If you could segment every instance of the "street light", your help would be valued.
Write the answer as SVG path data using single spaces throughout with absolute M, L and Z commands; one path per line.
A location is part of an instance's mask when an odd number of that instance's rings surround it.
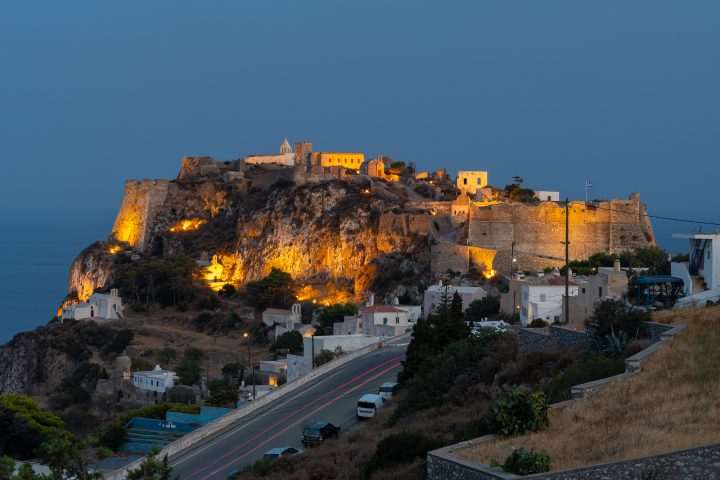
M 253 397 L 253 400 L 255 400 L 256 392 L 254 372 L 254 369 L 251 363 L 251 356 L 250 339 L 250 335 L 248 332 L 244 332 L 243 337 L 247 339 L 248 355 L 248 365 L 252 377 L 253 389 L 252 393 Z

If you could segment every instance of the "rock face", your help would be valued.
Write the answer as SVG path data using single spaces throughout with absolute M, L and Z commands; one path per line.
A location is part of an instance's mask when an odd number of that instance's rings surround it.
M 105 245 L 101 242 L 96 242 L 85 249 L 73 262 L 70 269 L 69 292 L 77 292 L 77 296 L 80 301 L 86 301 L 95 290 L 104 286 L 110 283 L 112 278 L 114 258 L 108 251 Z
M 57 344 L 50 340 L 49 328 L 41 327 L 32 332 L 26 332 L 18 334 L 8 343 L 0 347 L 0 365 L 4 365 L 0 372 L 0 394 L 9 393 L 32 395 L 44 395 L 55 391 L 77 364 L 68 354 L 56 348 Z

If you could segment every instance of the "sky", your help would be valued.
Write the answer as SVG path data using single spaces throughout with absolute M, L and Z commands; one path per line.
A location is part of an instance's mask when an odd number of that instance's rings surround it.
M 4 0 L 0 3 L 0 145 L 3 151 L 0 213 L 7 224 L 17 213 L 66 219 L 66 228 L 82 224 L 90 237 L 83 245 L 108 234 L 127 178 L 174 178 L 184 155 L 208 155 L 221 160 L 277 150 L 283 138 L 312 141 L 316 150 L 364 151 L 367 158 L 378 153 L 416 164 L 419 170 L 487 170 L 492 185 L 503 186 L 519 174 L 530 188 L 561 191 L 561 196 L 583 200 L 585 179 L 592 179 L 591 198 L 626 198 L 630 192 L 639 191 L 651 214 L 720 223 L 716 187 L 720 171 L 720 3 L 715 0 L 675 1 L 431 1 L 219 1 L 35 2 Z M 669 243 L 672 231 L 689 231 L 699 225 L 654 221 L 659 243 L 680 251 L 682 245 Z M 62 227 L 47 234 L 64 235 Z

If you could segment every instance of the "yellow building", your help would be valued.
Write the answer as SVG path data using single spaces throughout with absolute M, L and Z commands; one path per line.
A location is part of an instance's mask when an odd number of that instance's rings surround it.
M 313 165 L 318 165 L 324 167 L 339 166 L 359 172 L 360 168 L 364 161 L 364 153 L 335 152 L 312 152 L 312 161 Z
M 458 171 L 456 184 L 459 189 L 464 190 L 470 195 L 476 195 L 477 190 L 487 186 L 488 184 L 488 176 L 487 171 Z

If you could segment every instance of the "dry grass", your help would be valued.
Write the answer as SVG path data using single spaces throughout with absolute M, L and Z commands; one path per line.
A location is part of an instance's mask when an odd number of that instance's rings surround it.
M 720 307 L 663 312 L 654 319 L 663 323 L 689 323 L 689 328 L 681 332 L 643 364 L 643 370 L 638 376 L 608 384 L 588 399 L 575 402 L 551 413 L 550 426 L 544 431 L 529 435 L 484 443 L 453 451 L 457 455 L 483 463 L 495 459 L 501 462 L 517 447 L 544 449 L 549 453 L 554 470 L 633 458 L 720 441 Z

